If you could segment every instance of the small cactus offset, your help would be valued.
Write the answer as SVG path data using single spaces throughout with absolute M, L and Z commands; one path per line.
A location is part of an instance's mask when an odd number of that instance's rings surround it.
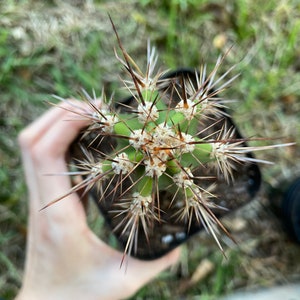
M 175 246 L 192 234 L 203 227 L 212 235 L 222 250 L 218 237 L 221 231 L 230 237 L 229 233 L 218 219 L 229 210 L 240 206 L 239 200 L 231 196 L 221 194 L 224 185 L 231 187 L 241 169 L 244 179 L 240 185 L 249 184 L 249 180 L 260 176 L 256 162 L 268 163 L 252 156 L 251 152 L 280 146 L 251 147 L 246 144 L 247 140 L 241 137 L 225 110 L 226 100 L 220 98 L 221 92 L 229 86 L 235 78 L 227 79 L 233 67 L 217 78 L 217 72 L 224 58 L 220 57 L 210 74 L 204 66 L 195 72 L 185 71 L 171 75 L 167 72 L 156 71 L 157 56 L 155 50 L 148 45 L 147 54 L 147 65 L 143 73 L 123 47 L 115 30 L 123 58 L 116 55 L 129 75 L 129 79 L 123 82 L 131 97 L 126 101 L 118 103 L 112 100 L 107 101 L 103 92 L 100 100 L 83 92 L 85 98 L 93 109 L 93 113 L 82 111 L 79 116 L 89 119 L 91 124 L 83 133 L 72 151 L 76 168 L 70 175 L 79 174 L 83 176 L 83 181 L 74 187 L 70 192 L 75 192 L 82 189 L 93 194 L 100 208 L 109 220 L 112 229 L 124 245 L 124 255 L 136 255 L 146 259 L 162 254 L 171 246 Z M 161 248 L 156 252 L 159 243 Z

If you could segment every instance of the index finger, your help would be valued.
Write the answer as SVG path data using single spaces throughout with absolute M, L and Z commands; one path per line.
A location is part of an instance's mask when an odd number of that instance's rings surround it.
M 67 101 L 50 109 L 40 117 L 24 129 L 22 131 L 19 136 L 19 143 L 22 149 L 28 151 L 33 152 L 36 145 L 38 144 L 38 152 L 45 151 L 53 157 L 56 152 L 54 148 L 58 150 L 66 151 L 70 144 L 82 128 L 88 125 L 90 121 L 87 115 L 91 108 L 88 104 L 80 101 L 76 101 Z M 62 121 L 72 121 L 72 125 L 68 128 L 58 128 L 61 132 L 56 132 L 55 135 L 49 136 L 49 132 L 57 123 Z M 47 135 L 48 142 L 45 142 L 45 135 Z M 59 147 L 57 147 L 58 141 L 59 143 Z M 40 142 L 43 138 L 43 143 Z M 55 140 L 52 142 L 53 137 Z M 61 137 L 59 141 L 57 139 Z
M 23 161 L 30 198 L 30 206 L 31 214 L 36 215 L 39 210 L 44 206 L 55 199 L 64 195 L 71 189 L 71 184 L 69 176 L 58 176 L 58 174 L 64 174 L 68 171 L 65 159 L 65 155 L 71 143 L 79 133 L 81 129 L 89 124 L 89 119 L 79 118 L 74 113 L 68 110 L 75 109 L 68 104 L 64 104 L 51 109 L 25 129 L 20 136 L 20 144 L 22 149 Z M 69 219 L 73 218 L 79 214 L 83 217 L 83 211 L 82 206 L 77 195 L 75 194 L 68 197 L 46 213 L 55 218 L 61 217 L 65 219 Z M 85 103 L 75 102 L 79 109 L 89 109 L 89 106 Z M 46 174 L 53 174 L 53 176 L 46 176 Z

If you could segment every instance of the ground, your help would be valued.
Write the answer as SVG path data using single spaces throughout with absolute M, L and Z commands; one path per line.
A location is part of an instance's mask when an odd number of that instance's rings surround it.
M 234 119 L 244 136 L 276 138 L 269 143 L 294 142 L 299 143 L 292 147 L 259 153 L 257 157 L 273 161 L 273 165 L 262 166 L 263 182 L 259 195 L 242 209 L 234 212 L 224 221 L 235 236 L 237 244 L 224 240 L 226 258 L 219 251 L 212 238 L 204 233 L 193 237 L 182 249 L 182 259 L 176 268 L 164 273 L 138 293 L 133 299 L 175 299 L 184 296 L 188 299 L 213 299 L 235 290 L 270 286 L 300 281 L 300 248 L 285 232 L 279 218 L 270 206 L 269 190 L 283 186 L 282 182 L 290 182 L 299 175 L 299 161 L 300 63 L 300 24 L 299 19 L 300 5 L 298 0 L 286 1 L 226 1 L 221 5 L 216 1 L 177 0 L 154 2 L 145 0 L 115 1 L 90 1 L 86 0 L 66 1 L 19 1 L 9 0 L 0 3 L 0 86 L 1 90 L 0 119 L 0 182 L 1 186 L 0 197 L 0 285 L 1 295 L 6 299 L 12 299 L 20 287 L 24 258 L 24 248 L 26 236 L 27 196 L 21 166 L 17 137 L 19 131 L 48 108 L 47 101 L 53 101 L 52 94 L 64 97 L 76 96 L 80 88 L 100 94 L 103 86 L 109 94 L 119 85 L 120 65 L 115 58 L 113 48 L 118 46 L 109 21 L 108 14 L 113 18 L 124 45 L 129 53 L 141 64 L 145 61 L 147 39 L 156 46 L 160 55 L 159 61 L 165 68 L 190 67 L 195 68 L 204 62 L 211 68 L 219 55 L 231 48 L 223 64 L 224 70 L 236 64 L 234 72 L 241 74 L 223 96 L 237 101 L 229 105 Z M 116 92 L 116 98 L 122 97 L 124 92 Z

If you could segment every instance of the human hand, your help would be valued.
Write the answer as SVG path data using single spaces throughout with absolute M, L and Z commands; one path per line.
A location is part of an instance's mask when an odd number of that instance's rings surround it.
M 142 261 L 129 257 L 126 271 L 120 265 L 123 254 L 111 248 L 98 238 L 89 228 L 86 221 L 86 215 L 82 204 L 77 194 L 73 194 L 41 211 L 39 210 L 53 200 L 65 194 L 71 187 L 71 182 L 69 176 L 45 176 L 45 174 L 56 174 L 63 173 L 68 171 L 65 159 L 70 145 L 82 129 L 89 124 L 88 120 L 76 120 L 73 113 L 68 109 L 90 109 L 86 103 L 74 101 L 72 105 L 65 103 L 51 109 L 41 117 L 22 131 L 19 137 L 25 173 L 29 194 L 29 221 L 26 260 L 23 284 L 17 299 L 45 299 L 121 299 L 131 296 L 141 287 L 152 279 L 160 272 L 176 262 L 179 256 L 179 249 L 175 249 L 164 257 L 151 261 Z

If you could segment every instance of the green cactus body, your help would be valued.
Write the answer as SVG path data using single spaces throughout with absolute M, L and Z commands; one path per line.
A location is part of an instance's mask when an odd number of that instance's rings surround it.
M 76 188 L 89 188 L 98 185 L 99 201 L 109 201 L 103 207 L 113 214 L 112 221 L 114 230 L 126 242 L 125 250 L 126 254 L 138 248 L 138 232 L 141 227 L 144 234 L 144 242 L 149 243 L 149 236 L 156 234 L 150 231 L 158 224 L 163 225 L 162 216 L 168 215 L 167 220 L 176 223 L 185 223 L 183 230 L 188 232 L 193 222 L 203 226 L 212 234 L 220 248 L 222 249 L 216 235 L 219 228 L 228 235 L 226 230 L 214 215 L 214 210 L 221 208 L 213 201 L 217 198 L 212 194 L 215 184 L 206 184 L 202 186 L 202 181 L 220 178 L 227 183 L 234 179 L 233 172 L 237 164 L 264 162 L 247 155 L 250 151 L 259 150 L 259 148 L 247 147 L 242 139 L 236 138 L 235 128 L 227 128 L 223 99 L 216 97 L 235 77 L 217 86 L 228 74 L 232 68 L 215 81 L 216 73 L 222 60 L 218 60 L 211 74 L 207 75 L 205 66 L 194 74 L 195 80 L 186 77 L 176 81 L 161 79 L 161 73 L 153 76 L 154 65 L 156 61 L 155 50 L 149 50 L 146 75 L 142 73 L 121 46 L 125 62 L 122 61 L 132 80 L 125 83 L 133 97 L 131 103 L 118 109 L 112 104 L 102 103 L 99 109 L 93 102 L 91 107 L 96 107 L 94 115 L 87 112 L 86 116 L 92 120 L 87 132 L 92 133 L 89 145 L 93 145 L 95 141 L 99 141 L 96 159 L 89 152 L 89 146 L 84 148 L 85 160 L 80 165 L 85 176 L 90 172 L 91 176 Z M 213 176 L 201 175 L 207 169 L 216 170 Z M 210 131 L 220 120 L 224 122 L 214 132 Z M 199 130 L 199 124 L 206 124 L 208 119 L 210 125 L 206 128 Z M 169 88 L 173 89 L 168 94 L 165 90 Z M 172 207 L 172 215 L 167 214 Z
M 110 134 L 116 137 L 117 143 L 115 150 L 111 155 L 113 163 L 105 163 L 104 171 L 111 170 L 118 174 L 121 172 L 126 175 L 131 169 L 138 164 L 135 174 L 130 175 L 138 182 L 132 189 L 132 193 L 138 192 L 141 196 L 146 197 L 150 196 L 155 189 L 154 185 L 156 184 L 153 178 L 157 178 L 159 187 L 164 186 L 168 182 L 173 175 L 185 172 L 185 168 L 195 168 L 202 163 L 206 163 L 211 160 L 212 145 L 209 143 L 205 143 L 196 137 L 198 120 L 194 117 L 198 114 L 196 112 L 193 117 L 184 112 L 184 105 L 178 109 L 171 109 L 167 107 L 158 91 L 146 89 L 142 91 L 143 102 L 139 101 L 137 107 L 137 115 L 119 113 L 115 124 L 108 124 L 113 128 Z M 185 193 L 188 197 L 192 197 L 193 192 L 183 184 L 184 180 L 182 178 L 182 189 L 181 194 Z M 197 105 L 191 110 L 197 112 Z M 104 116 L 106 112 L 101 112 Z M 177 181 L 181 176 L 177 176 Z M 138 177 L 143 179 L 138 180 Z M 188 104 L 186 108 L 189 109 Z

